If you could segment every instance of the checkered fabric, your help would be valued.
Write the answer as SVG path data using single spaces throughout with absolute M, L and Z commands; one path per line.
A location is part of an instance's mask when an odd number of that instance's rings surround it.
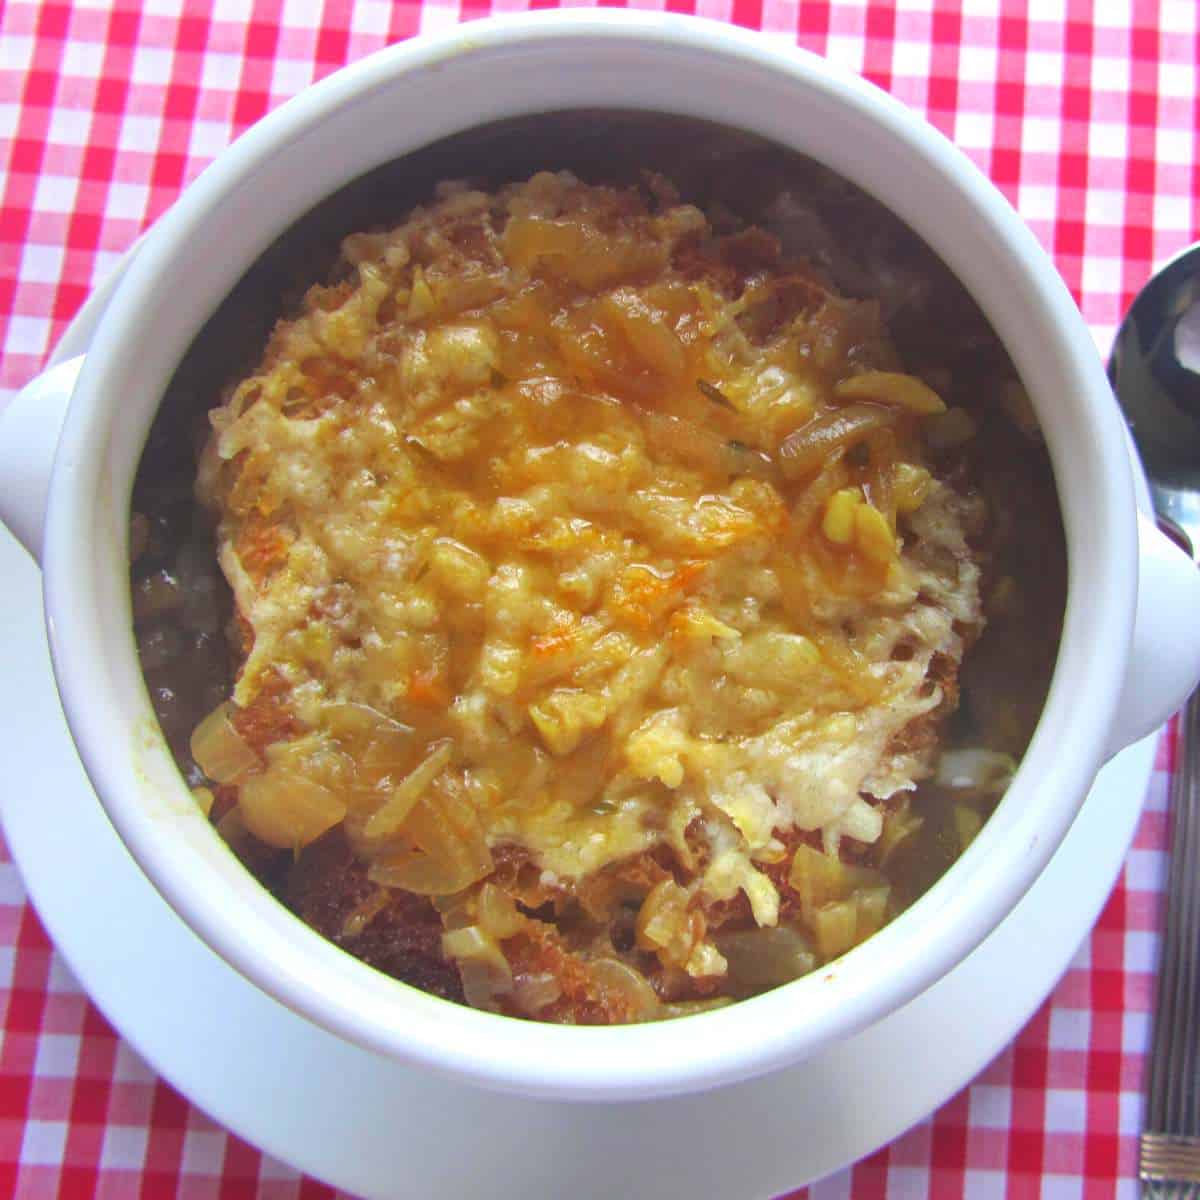
M 252 0 L 37 3 L 0 0 L 0 405 L 35 373 L 89 292 L 137 237 L 222 148 L 263 115 L 312 81 L 390 42 L 484 15 L 526 7 L 526 0 L 323 0 Z M 1191 0 L 636 0 L 633 6 L 694 12 L 763 31 L 854 68 L 920 112 L 965 149 L 1014 203 L 1053 257 L 1105 352 L 1121 314 L 1155 265 L 1198 237 L 1200 5 Z M 934 1195 L 1132 1196 L 1159 899 L 1165 878 L 1165 799 L 1174 753 L 1164 737 L 1133 852 L 1095 931 L 1052 996 L 1019 1037 L 972 1085 L 899 1141 L 809 1191 L 814 1198 Z M 153 1075 L 90 1004 L 46 938 L 6 852 L 0 865 L 0 1195 L 324 1198 L 335 1194 L 224 1132 Z

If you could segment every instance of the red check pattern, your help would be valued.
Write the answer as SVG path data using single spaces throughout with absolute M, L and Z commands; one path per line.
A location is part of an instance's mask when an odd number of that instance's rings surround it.
M 49 2 L 6 1 L 0 10 L 0 404 L 35 373 L 85 298 L 134 240 L 222 148 L 261 116 L 314 80 L 390 42 L 496 12 L 551 6 L 542 0 L 316 0 Z M 1199 236 L 1200 8 L 1194 0 L 631 0 L 630 6 L 695 12 L 766 32 L 850 66 L 925 115 L 972 156 L 1017 207 L 1053 257 L 1105 351 L 1121 314 L 1154 266 Z M 1160 901 L 1165 876 L 1166 792 L 1173 761 L 1172 740 L 1164 737 L 1135 846 L 1095 931 L 1054 993 L 1015 1042 L 974 1083 L 918 1127 L 868 1160 L 808 1190 L 814 1199 L 932 1196 L 1131 1196 Z M 0 874 L 0 1195 L 247 1197 L 314 1200 L 336 1194 L 224 1132 L 156 1077 L 118 1037 L 77 986 L 30 909 L 15 868 L 3 852 Z

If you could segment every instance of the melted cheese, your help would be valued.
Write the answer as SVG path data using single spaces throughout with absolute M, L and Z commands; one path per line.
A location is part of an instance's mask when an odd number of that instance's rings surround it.
M 351 285 L 311 292 L 302 315 L 277 329 L 262 365 L 213 414 L 200 488 L 219 514 L 220 558 L 250 640 L 233 699 L 245 711 L 269 697 L 325 748 L 308 765 L 347 804 L 346 828 L 363 855 L 393 867 L 411 830 L 373 839 L 368 824 L 440 742 L 453 748 L 423 794 L 433 808 L 465 798 L 486 846 L 519 845 L 551 880 L 567 885 L 662 841 L 688 859 L 687 831 L 703 846 L 694 888 L 719 901 L 745 891 L 758 924 L 776 922 L 780 897 L 756 861 L 780 853 L 779 833 L 818 830 L 831 851 L 843 836 L 870 843 L 880 834 L 878 801 L 912 785 L 929 767 L 929 750 L 904 749 L 903 732 L 942 703 L 928 675 L 935 656 L 958 663 L 963 625 L 980 622 L 978 571 L 964 537 L 970 504 L 925 472 L 919 415 L 897 409 L 854 451 L 833 442 L 815 472 L 789 469 L 789 437 L 846 409 L 835 385 L 850 374 L 893 365 L 868 311 L 771 262 L 771 252 L 716 240 L 698 210 L 680 205 L 652 215 L 633 194 L 585 186 L 568 175 L 542 175 L 492 196 L 453 186 L 391 233 L 350 238 Z M 344 717 L 348 703 L 391 719 L 387 744 Z M 895 489 L 922 479 L 920 502 L 906 517 Z

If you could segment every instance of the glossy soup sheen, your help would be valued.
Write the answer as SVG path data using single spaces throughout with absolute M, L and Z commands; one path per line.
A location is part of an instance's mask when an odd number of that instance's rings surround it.
M 351 953 L 426 991 L 518 1016 L 591 1023 L 680 1015 L 777 985 L 852 947 L 929 887 L 974 839 L 1031 734 L 1052 669 L 1065 596 L 1065 554 L 1049 464 L 1005 351 L 943 265 L 881 206 L 803 158 L 734 132 L 676 118 L 577 112 L 502 124 L 439 144 L 363 178 L 307 216 L 259 261 L 188 352 L 151 433 L 134 492 L 132 538 L 135 629 L 151 698 L 179 764 L 235 851 L 284 904 Z M 875 600 L 907 569 L 936 592 L 937 507 L 969 543 L 936 647 L 887 622 Z M 876 770 L 869 799 L 834 806 L 794 785 L 795 763 L 826 763 L 849 714 L 887 745 L 891 788 Z M 447 302 L 437 232 L 500 230 L 490 260 L 524 280 Z M 332 438 L 339 428 L 375 499 L 327 483 L 307 524 L 302 513 L 316 457 L 297 435 Z M 370 511 L 411 551 L 398 588 L 368 567 L 381 537 Z M 844 427 L 848 415 L 874 431 L 822 461 L 820 425 Z M 423 203 L 430 229 L 353 237 L 338 261 L 343 236 L 397 227 Z M 301 564 L 316 555 L 328 580 L 299 603 Z M 363 459 L 364 420 L 402 432 Z M 229 720 L 235 761 L 212 757 L 212 728 Z M 465 833 L 439 867 L 437 821 Z M 889 660 L 862 690 L 868 643 Z M 199 449 L 208 445 L 201 505 L 193 493 Z M 216 556 L 242 585 L 236 613 Z M 292 603 L 292 627 L 262 616 Z M 448 383 L 438 352 L 463 374 Z

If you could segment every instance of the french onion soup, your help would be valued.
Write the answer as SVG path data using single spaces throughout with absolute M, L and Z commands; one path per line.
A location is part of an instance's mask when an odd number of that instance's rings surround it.
M 845 953 L 899 913 L 967 847 L 1001 794 L 1040 707 L 1062 611 L 1061 539 L 1048 467 L 1019 381 L 974 309 L 936 329 L 937 304 L 884 256 L 865 272 L 855 230 L 825 211 L 840 204 L 890 230 L 895 218 L 808 166 L 747 215 L 667 174 L 647 171 L 634 183 L 553 170 L 502 183 L 442 182 L 397 224 L 344 238 L 339 266 L 280 319 L 253 361 L 208 401 L 191 498 L 161 506 L 162 481 L 146 474 L 134 499 L 134 608 L 143 664 L 163 725 L 201 804 L 237 853 L 298 916 L 352 954 L 417 988 L 507 1015 L 567 1023 L 618 1023 L 686 1014 L 777 986 Z

